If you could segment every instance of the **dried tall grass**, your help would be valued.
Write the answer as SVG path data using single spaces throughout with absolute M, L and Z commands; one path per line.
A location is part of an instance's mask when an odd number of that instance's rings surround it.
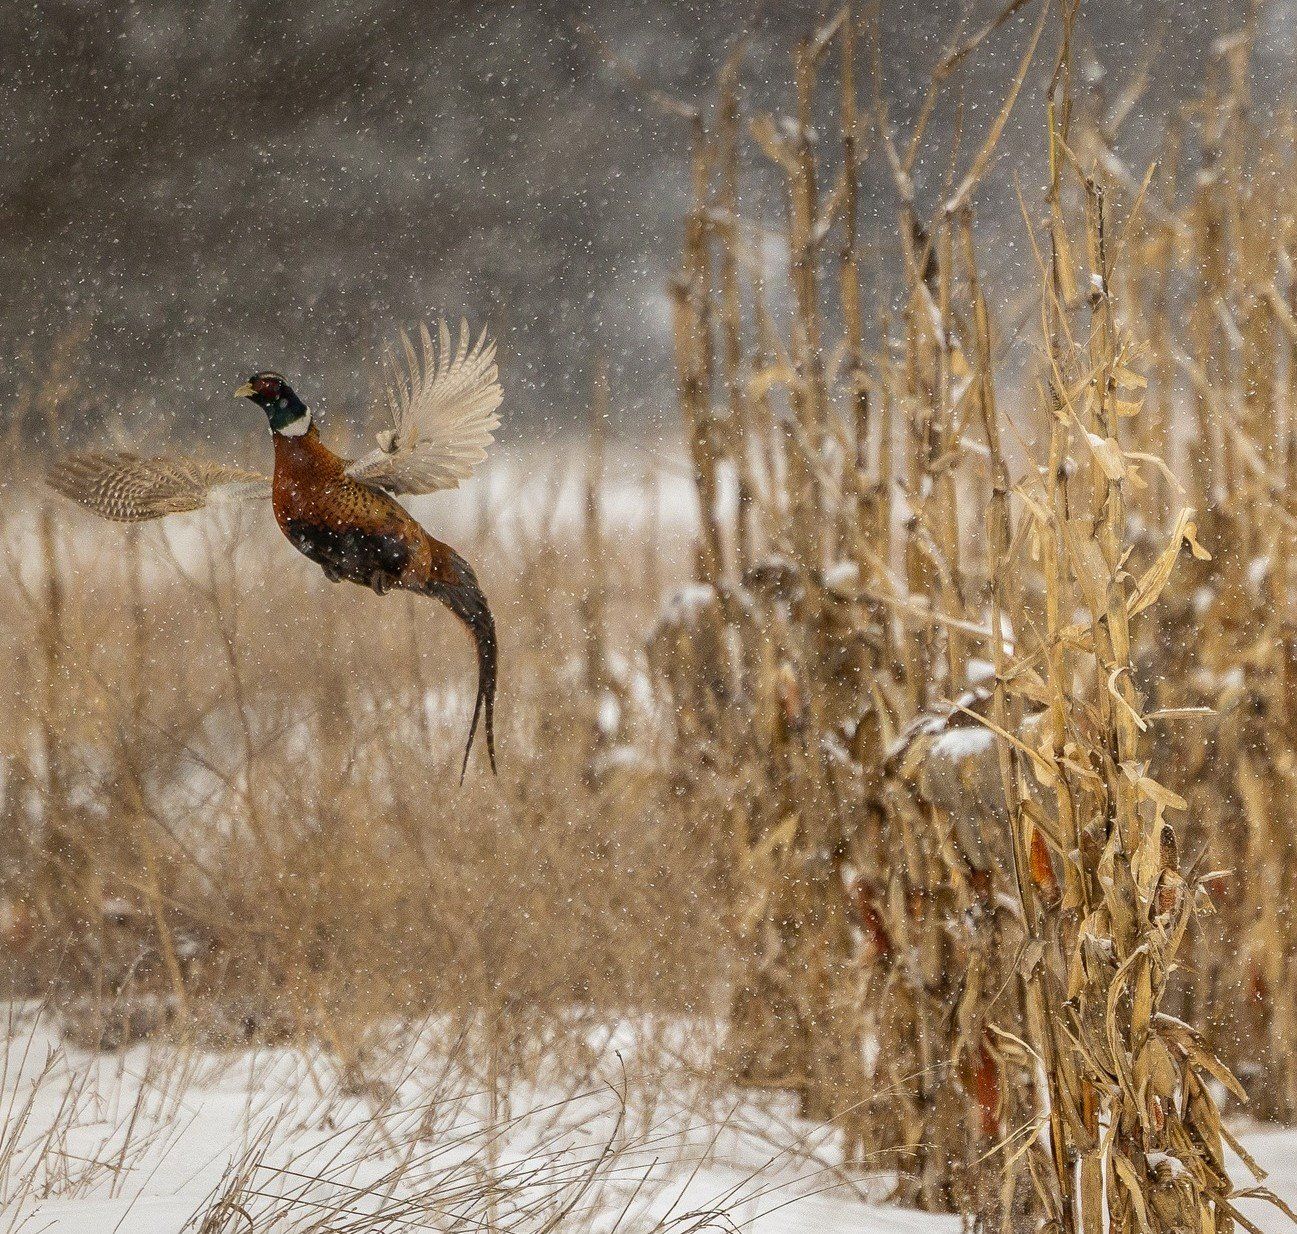
M 654 771 L 652 707 L 627 634 L 650 625 L 658 598 L 625 583 L 609 593 L 603 614 L 611 633 L 601 653 L 604 706 L 590 706 L 590 655 L 580 616 L 589 587 L 580 528 L 528 527 L 525 509 L 510 531 L 462 545 L 484 567 L 510 655 L 500 714 L 510 770 L 498 783 L 476 774 L 460 789 L 445 759 L 466 704 L 454 686 L 463 658 L 456 631 L 432 608 L 329 588 L 293 560 L 256 514 L 196 519 L 134 534 L 84 523 L 72 509 L 7 504 L 5 563 L 15 619 L 5 626 L 0 704 L 6 783 L 2 862 L 8 950 L 18 989 L 89 997 L 108 1019 L 148 996 L 167 1020 L 252 1037 L 293 1033 L 338 1016 L 360 1029 L 387 1015 L 469 1005 L 541 1016 L 577 1003 L 624 1011 L 702 1009 L 724 945 L 698 888 L 709 880 L 708 861 Z M 540 510 L 556 500 L 544 476 L 518 499 Z M 107 1040 L 132 1031 L 109 1021 Z

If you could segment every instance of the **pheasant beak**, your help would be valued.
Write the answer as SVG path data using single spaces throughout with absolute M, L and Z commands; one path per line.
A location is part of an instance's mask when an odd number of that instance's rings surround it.
M 254 396 L 256 392 L 252 382 L 244 382 L 234 393 L 234 398 L 249 398 Z

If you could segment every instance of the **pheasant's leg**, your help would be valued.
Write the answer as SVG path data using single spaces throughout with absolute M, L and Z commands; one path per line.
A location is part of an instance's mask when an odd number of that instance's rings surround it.
M 335 583 L 341 581 L 341 575 L 334 569 L 326 565 L 322 566 L 322 570 L 327 580 Z
M 371 576 L 370 581 L 370 585 L 376 594 L 383 596 L 390 589 L 394 581 L 392 576 L 383 571 L 375 571 Z

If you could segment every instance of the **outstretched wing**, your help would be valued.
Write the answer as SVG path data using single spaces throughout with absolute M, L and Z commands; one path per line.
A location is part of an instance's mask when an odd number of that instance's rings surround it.
M 270 479 L 258 473 L 182 457 L 159 457 L 147 458 L 124 452 L 96 452 L 70 455 L 56 463 L 46 477 L 50 486 L 103 518 L 121 522 L 140 522 L 198 509 L 218 494 L 240 498 L 264 497 L 270 494 Z
M 466 322 L 461 320 L 457 344 L 452 348 L 451 332 L 443 319 L 440 323 L 436 346 L 426 325 L 420 325 L 421 357 L 407 334 L 400 334 L 400 351 L 389 348 L 387 396 L 393 427 L 377 434 L 378 448 L 351 463 L 346 471 L 353 479 L 398 494 L 419 494 L 457 487 L 484 457 L 500 422 L 496 411 L 502 400 L 495 359 L 495 344 L 483 330 L 474 342 Z

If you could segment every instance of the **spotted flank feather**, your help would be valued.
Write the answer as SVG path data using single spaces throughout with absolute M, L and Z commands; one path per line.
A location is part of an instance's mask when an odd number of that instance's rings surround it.
M 270 479 L 255 472 L 182 457 L 144 457 L 124 452 L 92 452 L 68 456 L 56 463 L 46 478 L 51 487 L 100 516 L 118 522 L 135 523 L 200 509 L 218 493 L 236 498 L 269 497 Z

